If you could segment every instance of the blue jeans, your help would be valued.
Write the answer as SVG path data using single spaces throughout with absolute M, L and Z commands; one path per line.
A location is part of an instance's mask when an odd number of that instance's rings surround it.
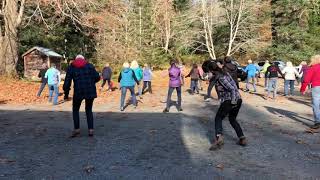
M 196 92 L 194 91 L 199 92 L 199 89 L 198 84 L 199 80 L 191 80 L 191 92 L 193 93 Z
M 246 90 L 249 90 L 249 85 L 251 81 L 253 86 L 254 92 L 256 92 L 256 79 L 257 78 L 248 76 L 246 82 Z
M 58 104 L 59 88 L 58 85 L 48 85 L 49 91 L 49 102 L 52 102 L 52 97 L 54 92 L 55 94 L 53 98 L 53 104 L 56 105 Z
M 313 87 L 312 90 L 312 97 L 313 111 L 314 115 L 315 123 L 320 123 L 320 86 L 316 86 L 318 87 Z
M 174 90 L 176 89 L 178 98 L 177 104 L 178 108 L 181 108 L 181 103 L 182 99 L 181 94 L 181 86 L 179 87 L 169 87 L 168 91 L 167 102 L 166 107 L 169 111 L 171 103 L 171 97 Z
M 128 88 L 131 94 L 132 99 L 132 103 L 135 107 L 137 105 L 136 94 L 135 96 L 134 86 L 130 86 L 128 87 L 121 87 L 121 106 L 119 107 L 124 107 L 125 99 L 127 90 Z
M 284 93 L 286 96 L 289 95 L 289 85 L 290 87 L 290 94 L 293 95 L 294 93 L 294 84 L 295 80 L 285 80 L 284 89 Z
M 269 78 L 268 81 L 268 94 L 267 94 L 269 98 L 269 96 L 271 91 L 273 90 L 273 98 L 276 98 L 277 90 L 277 86 L 278 88 L 277 84 L 278 78 Z

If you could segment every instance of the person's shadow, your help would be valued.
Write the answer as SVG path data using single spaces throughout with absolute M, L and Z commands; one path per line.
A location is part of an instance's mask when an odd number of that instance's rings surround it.
M 274 107 L 264 106 L 267 110 L 269 112 L 273 114 L 283 116 L 291 119 L 301 123 L 304 125 L 309 127 L 310 126 L 309 122 L 313 122 L 313 121 L 307 118 L 301 116 L 297 113 L 286 110 L 275 108 Z

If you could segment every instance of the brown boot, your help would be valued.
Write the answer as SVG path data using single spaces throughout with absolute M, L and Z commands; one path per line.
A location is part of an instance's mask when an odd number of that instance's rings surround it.
M 314 125 L 309 128 L 313 129 L 319 129 L 320 127 L 320 123 L 315 123 Z
M 81 136 L 80 135 L 80 129 L 77 129 L 73 130 L 71 135 L 70 138 L 73 138 Z
M 223 137 L 222 135 L 219 135 L 217 136 L 215 141 L 209 149 L 211 151 L 217 150 L 221 148 L 223 145 L 224 144 Z
M 245 137 L 243 136 L 244 137 L 240 137 L 238 143 L 240 146 L 246 146 L 247 145 L 247 141 Z

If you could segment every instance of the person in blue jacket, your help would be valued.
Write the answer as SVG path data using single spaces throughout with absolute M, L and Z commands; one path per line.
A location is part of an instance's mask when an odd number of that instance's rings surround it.
M 151 84 L 152 76 L 152 71 L 148 64 L 146 64 L 144 65 L 143 74 L 143 81 L 144 81 L 143 83 L 142 94 L 144 94 L 146 89 L 147 89 L 147 90 L 151 95 L 152 93 L 152 88 Z
M 123 111 L 124 111 L 124 105 L 127 89 L 129 89 L 131 93 L 132 98 L 132 102 L 135 108 L 137 106 L 137 102 L 135 92 L 134 90 L 135 84 L 139 85 L 139 82 L 134 72 L 135 71 L 131 69 L 129 63 L 127 62 L 126 61 L 123 65 L 123 69 L 120 74 L 118 80 L 119 84 L 120 82 L 121 96 L 121 101 L 120 110 Z
M 249 86 L 250 82 L 252 82 L 253 88 L 255 93 L 257 91 L 256 88 L 256 74 L 259 70 L 255 64 L 253 64 L 252 60 L 248 60 L 248 64 L 245 69 L 245 71 L 247 74 L 246 86 L 246 90 L 245 90 L 246 92 L 249 91 Z

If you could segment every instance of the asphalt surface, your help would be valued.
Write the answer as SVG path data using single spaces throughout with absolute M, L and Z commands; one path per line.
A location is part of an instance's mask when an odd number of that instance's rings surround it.
M 238 119 L 243 128 L 249 143 L 247 147 L 241 147 L 236 144 L 237 138 L 227 119 L 224 121 L 225 143 L 223 149 L 213 152 L 208 150 L 214 135 L 214 117 L 219 105 L 217 99 L 205 104 L 201 95 L 191 96 L 184 92 L 183 101 L 184 112 L 178 113 L 173 106 L 170 113 L 164 115 L 161 111 L 163 107 L 153 107 L 142 109 L 134 109 L 130 107 L 123 113 L 115 109 L 107 109 L 112 105 L 108 103 L 95 106 L 95 135 L 92 139 L 87 136 L 85 113 L 81 113 L 81 137 L 72 139 L 68 138 L 73 126 L 70 102 L 54 107 L 47 105 L 24 106 L 0 105 L 0 179 L 24 179 L 59 180 L 70 179 L 74 180 L 89 179 L 251 179 L 320 179 L 320 143 L 319 134 L 308 134 L 304 132 L 308 125 L 312 125 L 312 112 L 308 98 L 294 97 L 287 99 L 281 99 L 275 102 L 271 100 L 264 100 L 261 94 L 243 94 L 244 104 L 240 112 Z

